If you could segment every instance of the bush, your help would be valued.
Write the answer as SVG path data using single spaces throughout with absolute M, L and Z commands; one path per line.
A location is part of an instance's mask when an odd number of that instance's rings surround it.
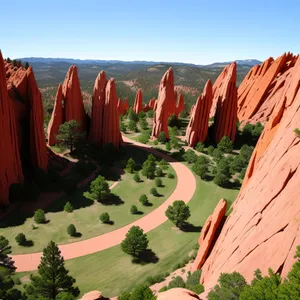
M 214 183 L 219 186 L 224 187 L 229 183 L 229 180 L 224 174 L 220 173 L 217 172 L 217 173 L 213 180 Z
M 158 139 L 154 140 L 154 145 L 158 145 L 158 140 L 156 140 Z
M 34 216 L 34 220 L 37 224 L 41 224 L 46 222 L 46 219 L 44 211 L 41 209 L 39 209 L 35 211 Z
M 139 212 L 136 205 L 132 205 L 130 209 L 131 214 L 137 214 Z
M 142 130 L 147 130 L 148 128 L 148 123 L 146 119 L 140 119 L 140 121 L 139 122 Z
M 139 112 L 138 116 L 139 120 L 144 119 L 146 116 L 146 114 L 143 110 Z
M 198 283 L 192 286 L 188 286 L 187 284 L 187 288 L 197 294 L 200 294 L 204 292 L 204 286 L 198 282 Z
M 200 279 L 202 271 L 201 269 L 199 270 L 198 270 L 192 273 L 190 272 L 188 272 L 187 281 L 186 279 L 186 284 L 190 286 L 193 286 L 199 283 L 200 281 Z
M 122 122 L 120 124 L 120 130 L 125 133 L 126 133 L 127 128 L 125 124 Z
M 204 152 L 204 144 L 202 142 L 198 142 L 195 148 L 198 152 Z
M 130 299 L 131 300 L 141 300 L 139 299 L 148 300 L 155 300 L 156 298 L 153 294 L 150 288 L 146 285 L 140 285 L 135 288 L 131 294 Z
M 136 165 L 135 161 L 131 158 L 129 158 L 128 162 L 127 160 L 126 170 L 127 172 L 132 173 L 134 172 Z
M 171 179 L 174 179 L 175 177 L 175 175 L 171 173 L 168 173 L 167 177 Z
M 217 148 L 213 150 L 213 157 L 214 157 L 216 162 L 217 162 L 223 158 L 224 158 L 224 153 L 219 149 Z
M 134 181 L 136 182 L 140 182 L 141 180 L 139 174 L 140 173 L 135 173 L 133 177 Z
M 110 195 L 110 191 L 109 186 L 107 182 L 103 176 L 98 176 L 95 180 L 91 182 L 90 188 L 91 194 L 93 198 L 99 201 L 103 201 L 107 200 Z
M 158 177 L 162 177 L 164 175 L 162 169 L 161 168 L 157 168 L 155 172 L 156 176 Z
M 168 142 L 165 144 L 166 148 L 167 151 L 171 151 L 172 147 L 171 149 L 171 146 L 169 142 Z
M 230 137 L 224 136 L 220 141 L 217 146 L 219 150 L 220 150 L 225 153 L 231 153 L 233 149 L 233 142 L 228 138 Z
M 137 126 L 135 121 L 131 120 L 130 120 L 128 124 L 128 129 L 131 131 L 137 132 L 138 130 Z
M 149 110 L 147 113 L 147 115 L 149 118 L 153 118 L 154 114 L 154 111 L 153 110 Z
M 102 213 L 99 218 L 100 218 L 101 222 L 104 223 L 109 223 L 110 221 L 110 217 L 108 213 L 106 212 L 104 213 Z
M 179 145 L 180 139 L 176 137 L 171 137 L 170 143 L 171 147 L 172 148 L 177 150 L 181 148 L 180 143 Z
M 149 154 L 147 160 L 143 163 L 142 170 L 142 174 L 148 178 L 149 179 L 153 179 L 155 174 L 156 168 L 156 161 L 155 157 L 151 154 Z
M 124 292 L 120 294 L 117 299 L 120 300 L 130 300 L 131 294 L 128 292 Z
M 159 290 L 159 294 L 161 292 L 167 291 L 169 289 L 167 288 L 169 287 L 165 286 L 163 287 Z
M 69 202 L 67 202 L 64 207 L 64 211 L 69 213 L 73 212 L 73 207 L 71 203 Z
M 164 170 L 168 168 L 168 162 L 166 160 L 162 159 L 161 160 L 159 163 L 160 167 Z
M 163 185 L 162 180 L 159 178 L 155 178 L 155 185 L 158 187 L 162 187 Z
M 148 197 L 144 194 L 140 196 L 139 201 L 142 205 L 146 205 L 145 206 L 149 204 Z
M 198 157 L 193 150 L 190 149 L 186 151 L 183 156 L 184 160 L 188 162 L 190 165 L 190 163 L 194 163 L 196 162 Z
M 154 196 L 159 196 L 159 193 L 158 193 L 156 188 L 154 186 L 152 189 L 151 187 L 150 194 L 152 194 Z
M 168 289 L 177 288 L 177 287 L 180 288 L 185 288 L 185 283 L 183 279 L 181 278 L 183 277 L 178 276 L 176 277 L 171 281 L 170 281 L 168 285 Z
M 213 156 L 214 149 L 215 149 L 211 144 L 207 149 L 207 151 L 208 155 Z
M 67 229 L 67 233 L 71 236 L 72 236 L 72 237 L 76 235 L 76 228 L 73 224 L 69 224 L 71 225 L 68 225 Z
M 131 121 L 137 122 L 138 120 L 138 115 L 134 112 L 135 111 L 131 108 L 130 107 L 127 113 L 128 119 Z
M 163 144 L 165 144 L 167 141 L 166 133 L 162 131 L 162 132 L 159 133 L 158 137 L 158 141 Z
M 26 242 L 26 238 L 25 234 L 21 233 L 19 233 L 15 238 L 16 242 L 20 245 L 24 245 Z

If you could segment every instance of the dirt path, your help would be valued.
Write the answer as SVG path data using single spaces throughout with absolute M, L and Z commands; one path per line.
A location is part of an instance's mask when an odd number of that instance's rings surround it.
M 194 175 L 186 166 L 181 163 L 177 162 L 172 158 L 167 155 L 153 149 L 148 145 L 142 144 L 123 137 L 124 142 L 143 148 L 144 150 L 152 153 L 168 161 L 175 171 L 177 175 L 177 185 L 174 191 L 166 201 L 155 210 L 138 220 L 126 226 L 102 235 L 89 239 L 73 243 L 65 244 L 59 246 L 61 253 L 65 260 L 83 256 L 104 250 L 120 244 L 128 231 L 133 226 L 139 226 L 146 232 L 148 232 L 165 222 L 167 219 L 165 212 L 168 206 L 176 200 L 182 200 L 187 204 L 193 196 L 196 189 L 196 181 Z M 28 254 L 14 255 L 12 257 L 18 272 L 31 271 L 36 270 L 38 265 L 39 265 L 42 252 Z

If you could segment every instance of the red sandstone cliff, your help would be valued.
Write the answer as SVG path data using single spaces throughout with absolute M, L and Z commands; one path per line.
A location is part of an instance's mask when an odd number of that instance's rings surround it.
M 214 104 L 215 106 L 215 114 L 213 115 L 214 119 L 214 138 L 217 143 L 225 136 L 229 137 L 233 141 L 235 140 L 237 117 L 237 98 L 236 75 L 236 63 L 234 62 L 225 68 L 217 80 L 221 77 L 223 78 L 221 83 L 216 82 L 213 88 L 213 106 L 211 112 L 214 110 Z M 216 83 L 218 84 L 216 88 Z
M 20 157 L 19 152 L 19 148 L 17 136 L 16 121 L 12 103 L 9 99 L 6 84 L 6 75 L 1 50 L 0 53 L 0 121 L 0 183 L 0 204 L 9 204 L 9 188 L 11 184 L 16 183 L 23 179 L 23 175 Z
M 290 53 L 285 53 L 274 61 L 272 57 L 268 59 L 260 65 L 254 66 L 249 72 L 239 87 L 238 92 L 238 117 L 240 121 L 255 123 L 260 122 L 264 124 L 268 121 L 276 104 L 273 95 L 276 94 L 278 89 L 281 89 L 286 78 L 295 64 L 297 57 Z
M 69 69 L 66 75 L 63 85 L 64 108 L 65 122 L 72 120 L 76 120 L 80 125 L 80 130 L 85 132 L 86 128 L 86 116 L 84 108 L 82 95 L 81 93 L 80 84 L 78 76 L 78 72 L 77 67 L 74 65 L 69 68 Z
M 300 139 L 294 134 L 293 130 L 300 127 L 300 62 L 299 58 L 281 86 L 273 96 L 276 104 L 254 151 L 248 167 L 246 177 L 242 189 L 233 205 L 231 214 L 227 219 L 217 240 L 211 252 L 202 267 L 201 283 L 205 285 L 207 291 L 216 284 L 220 273 L 237 271 L 244 275 L 247 280 L 251 280 L 255 269 L 259 268 L 266 275 L 269 267 L 285 277 L 293 264 L 296 245 L 300 245 L 300 204 L 299 200 L 300 190 L 300 155 Z M 261 82 L 265 83 L 267 79 L 262 78 Z M 281 63 L 279 58 L 277 65 Z
M 129 108 L 129 102 L 127 96 L 124 101 L 124 106 L 123 104 L 124 110 L 125 114 Z
M 57 142 L 56 136 L 59 132 L 59 126 L 64 123 L 64 118 L 62 102 L 63 100 L 62 90 L 62 86 L 63 85 L 59 84 L 57 93 L 56 95 L 54 108 L 51 117 L 50 121 L 49 121 L 47 133 L 48 133 L 48 144 L 51 146 L 56 144 Z
M 89 140 L 93 143 L 99 146 L 103 145 L 102 144 L 103 132 L 103 121 L 104 117 L 103 115 L 104 111 L 105 99 L 105 90 L 107 83 L 106 75 L 104 71 L 101 71 L 98 75 L 95 81 L 93 93 L 92 104 L 92 108 L 91 123 L 89 135 Z
M 154 119 L 152 134 L 153 137 L 158 137 L 160 132 L 165 132 L 167 138 L 169 137 L 168 128 L 168 119 L 170 115 L 174 112 L 175 107 L 174 102 L 175 104 L 174 91 L 174 76 L 172 68 L 169 68 L 162 78 L 160 82 L 158 97 L 156 103 Z
M 180 94 L 179 99 L 177 104 L 176 106 L 175 113 L 177 117 L 178 117 L 180 113 L 184 111 L 185 106 L 183 97 L 181 93 Z
M 202 95 L 198 97 L 197 101 L 191 113 L 191 117 L 188 125 L 186 131 L 186 136 L 185 138 L 189 146 L 194 147 L 199 142 L 205 142 L 208 133 L 209 115 L 212 103 L 212 85 L 210 80 L 208 80 L 204 88 Z

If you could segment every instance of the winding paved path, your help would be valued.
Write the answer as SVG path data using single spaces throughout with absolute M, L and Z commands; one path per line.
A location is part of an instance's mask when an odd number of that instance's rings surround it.
M 174 191 L 167 200 L 152 212 L 130 224 L 123 227 L 99 236 L 85 240 L 67 244 L 59 245 L 61 253 L 65 260 L 67 260 L 83 256 L 101 251 L 117 245 L 121 243 L 129 229 L 133 226 L 138 226 L 142 228 L 144 232 L 148 232 L 165 222 L 167 219 L 165 212 L 168 206 L 172 204 L 176 200 L 182 200 L 187 204 L 193 196 L 196 189 L 196 181 L 194 175 L 186 166 L 181 163 L 177 162 L 169 156 L 157 151 L 150 146 L 133 141 L 123 136 L 124 142 L 139 147 L 160 157 L 168 161 L 175 171 L 177 175 L 177 184 Z M 40 262 L 42 252 L 28 254 L 12 255 L 12 257 L 18 272 L 31 271 L 36 270 Z

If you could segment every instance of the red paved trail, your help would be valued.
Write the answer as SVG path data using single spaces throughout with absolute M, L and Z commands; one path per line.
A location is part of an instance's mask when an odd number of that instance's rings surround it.
M 85 240 L 67 244 L 59 245 L 61 253 L 65 260 L 71 259 L 82 256 L 98 252 L 115 246 L 121 243 L 129 229 L 133 226 L 139 226 L 146 232 L 148 232 L 162 224 L 167 220 L 165 213 L 168 206 L 176 200 L 182 200 L 187 204 L 193 196 L 196 189 L 196 181 L 192 172 L 183 164 L 175 161 L 167 155 L 153 149 L 150 146 L 133 141 L 123 136 L 123 140 L 127 143 L 130 143 L 167 160 L 176 172 L 177 176 L 177 185 L 174 191 L 164 203 L 150 213 L 136 221 L 121 228 L 99 236 Z M 36 270 L 38 265 L 39 265 L 42 252 L 17 255 L 11 255 L 18 272 L 31 271 Z

